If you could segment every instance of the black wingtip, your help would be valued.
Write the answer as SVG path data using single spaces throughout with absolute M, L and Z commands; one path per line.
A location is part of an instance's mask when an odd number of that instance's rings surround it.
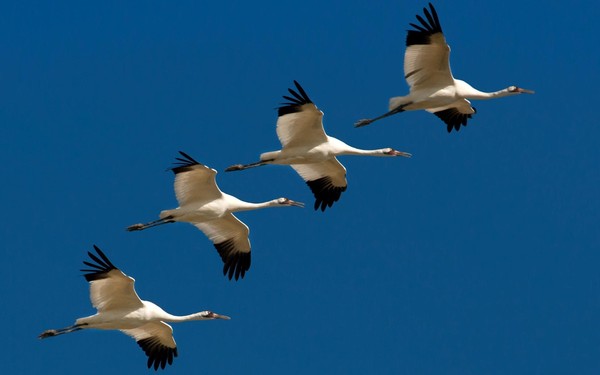
M 302 105 L 313 103 L 303 88 L 296 79 L 293 81 L 297 91 L 291 88 L 288 88 L 288 92 L 293 96 L 284 95 L 283 98 L 289 102 L 285 103 L 282 103 L 280 107 L 278 107 L 278 116 L 280 117 L 292 113 L 300 112 Z
M 173 163 L 175 166 L 167 169 L 172 171 L 176 174 L 187 171 L 189 171 L 192 166 L 197 165 L 202 165 L 189 155 L 183 151 L 179 151 L 179 153 L 183 158 L 177 157 L 175 162 Z
M 251 252 L 245 252 L 237 250 L 236 251 L 234 239 L 230 239 L 223 242 L 214 244 L 214 246 L 217 250 L 224 264 L 223 267 L 223 275 L 227 277 L 230 280 L 235 277 L 236 282 L 240 278 L 244 279 L 245 273 L 249 270 L 251 263 Z
M 434 34 L 439 33 L 443 33 L 437 12 L 432 3 L 429 3 L 429 9 L 423 8 L 424 19 L 421 15 L 416 15 L 416 18 L 419 24 L 409 23 L 410 26 L 414 28 L 414 30 L 407 30 L 406 46 L 417 45 L 430 44 L 430 37 Z
M 156 337 L 150 337 L 136 341 L 148 357 L 147 364 L 148 369 L 153 368 L 158 371 L 158 368 L 165 369 L 167 364 L 171 365 L 173 361 L 173 358 L 178 356 L 177 347 L 171 348 L 161 344 Z
M 108 273 L 109 272 L 114 269 L 118 269 L 114 265 L 99 247 L 95 245 L 92 245 L 97 253 L 97 255 L 89 251 L 87 252 L 89 257 L 93 262 L 83 261 L 84 265 L 92 268 L 90 269 L 81 269 L 80 271 L 84 272 L 84 275 L 83 275 L 88 282 L 92 281 L 106 278 Z
M 340 199 L 341 195 L 347 188 L 347 186 L 334 186 L 330 177 L 323 177 L 315 180 L 306 181 L 306 183 L 312 191 L 315 198 L 314 209 L 316 210 L 320 209 L 323 213 L 327 207 L 332 207 L 332 205 Z
M 461 113 L 455 108 L 450 108 L 440 111 L 432 113 L 442 120 L 447 126 L 447 131 L 450 132 L 454 129 L 454 130 L 459 131 L 461 126 L 468 126 L 468 119 L 472 119 L 472 114 L 467 114 Z

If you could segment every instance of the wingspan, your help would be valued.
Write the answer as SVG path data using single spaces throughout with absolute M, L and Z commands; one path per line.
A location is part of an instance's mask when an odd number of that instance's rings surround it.
M 413 23 L 409 24 L 416 30 L 408 30 L 406 41 L 406 49 L 404 61 L 404 68 L 405 78 L 412 91 L 431 85 L 434 85 L 439 87 L 453 84 L 453 79 L 450 67 L 449 60 L 450 48 L 446 42 L 437 13 L 431 3 L 429 3 L 430 10 L 424 7 L 423 11 L 426 19 L 418 15 L 416 17 L 420 24 L 418 25 Z
M 174 357 L 178 355 L 176 344 L 172 334 L 173 331 L 171 326 L 161 321 L 153 321 L 134 329 L 120 330 L 124 333 L 134 338 L 148 357 L 147 364 L 148 368 L 154 367 L 156 371 L 159 367 L 164 369 L 167 363 L 171 365 Z
M 117 309 L 134 309 L 142 307 L 143 303 L 137 294 L 134 288 L 134 279 L 126 275 L 112 264 L 103 252 L 94 244 L 94 248 L 98 255 L 88 252 L 89 256 L 93 262 L 84 261 L 83 263 L 90 268 L 80 270 L 87 273 L 83 275 L 90 284 L 90 298 L 93 306 L 100 312 L 104 310 Z
M 276 129 L 278 137 L 284 149 L 298 146 L 311 148 L 327 141 L 327 137 L 323 128 L 322 121 L 323 113 L 317 108 L 297 81 L 293 81 L 298 91 L 291 89 L 287 89 L 292 96 L 283 96 L 288 102 L 279 107 L 278 112 L 277 128 Z
M 335 158 L 329 160 L 317 163 L 307 164 L 294 164 L 290 166 L 301 176 L 310 188 L 315 198 L 314 210 L 320 209 L 323 211 L 328 207 L 332 206 L 334 202 L 338 201 L 342 193 L 347 189 L 346 170 L 342 164 Z
M 194 202 L 203 202 L 215 200 L 221 197 L 222 193 L 216 183 L 216 170 L 208 167 L 198 162 L 184 152 L 180 151 L 183 158 L 177 158 L 176 166 L 170 169 L 175 173 L 174 187 L 177 200 L 181 206 L 187 205 Z
M 249 270 L 251 261 L 251 248 L 249 238 L 249 228 L 232 214 L 228 214 L 218 219 L 193 224 L 198 228 L 212 241 L 220 256 L 224 264 L 223 273 L 231 280 L 235 275 L 235 279 L 244 278 L 245 272 Z

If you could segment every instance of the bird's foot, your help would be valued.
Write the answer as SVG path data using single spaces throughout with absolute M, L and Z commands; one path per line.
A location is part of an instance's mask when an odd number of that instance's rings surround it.
M 145 225 L 140 223 L 139 224 L 135 224 L 130 226 L 125 229 L 128 231 L 132 231 L 141 230 L 145 228 Z
M 42 333 L 37 337 L 40 339 L 44 339 L 50 337 L 56 336 L 58 333 L 56 330 L 52 329 L 51 330 L 47 330 Z
M 243 170 L 244 168 L 245 167 L 241 164 L 235 164 L 237 165 L 233 165 L 225 169 L 226 172 L 233 171 Z
M 356 127 L 360 127 L 368 125 L 374 121 L 371 119 L 362 119 L 358 121 L 353 125 Z

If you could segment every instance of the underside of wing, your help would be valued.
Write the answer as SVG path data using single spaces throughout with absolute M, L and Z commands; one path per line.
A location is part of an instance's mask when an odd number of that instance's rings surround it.
M 476 109 L 472 107 L 470 102 L 465 99 L 461 99 L 447 106 L 436 108 L 427 109 L 427 111 L 432 113 L 442 120 L 447 126 L 447 131 L 450 132 L 454 129 L 459 132 L 461 126 L 467 126 L 467 120 L 471 118 L 474 113 L 476 113 Z
M 144 306 L 134 288 L 134 279 L 126 275 L 114 266 L 102 251 L 98 247 L 94 245 L 97 255 L 90 252 L 88 254 L 92 262 L 86 261 L 82 262 L 90 268 L 80 270 L 86 273 L 83 275 L 90 284 L 90 298 L 93 306 L 100 312 L 105 310 L 118 309 L 134 309 Z
M 232 214 L 228 214 L 221 218 L 209 221 L 193 224 L 198 228 L 212 241 L 220 256 L 224 264 L 223 273 L 231 280 L 234 276 L 236 280 L 245 276 L 245 272 L 249 270 L 251 262 L 251 248 L 249 238 L 249 228 Z
M 328 207 L 332 206 L 334 202 L 338 201 L 342 193 L 347 189 L 346 170 L 342 164 L 336 158 L 318 163 L 304 164 L 294 164 L 290 166 L 301 176 L 310 188 L 315 198 L 314 210 L 320 209 L 323 211 Z
M 276 131 L 283 148 L 291 148 L 299 146 L 311 148 L 327 141 L 327 137 L 324 131 L 322 123 L 323 113 L 317 108 L 297 81 L 294 81 L 297 91 L 290 88 L 288 91 L 293 96 L 283 96 L 288 102 L 281 105 L 278 109 L 278 118 Z
M 187 205 L 194 202 L 202 202 L 211 201 L 219 198 L 222 194 L 216 183 L 216 176 L 217 172 L 213 169 L 201 164 L 185 153 L 180 151 L 182 158 L 176 158 L 175 167 L 171 168 L 175 175 L 174 190 L 180 206 Z
M 147 366 L 149 368 L 153 367 L 156 371 L 159 367 L 164 369 L 167 363 L 172 365 L 173 358 L 178 356 L 175 340 L 172 335 L 172 327 L 161 321 L 153 321 L 134 329 L 122 330 L 122 332 L 134 338 L 148 357 Z
M 421 88 L 419 87 L 438 86 L 442 87 L 453 84 L 453 79 L 450 69 L 449 60 L 450 48 L 446 42 L 435 8 L 429 3 L 430 9 L 423 8 L 425 19 L 419 15 L 416 16 L 420 24 L 409 24 L 415 29 L 407 31 L 406 45 L 406 49 L 404 61 L 404 68 L 405 78 L 412 91 Z

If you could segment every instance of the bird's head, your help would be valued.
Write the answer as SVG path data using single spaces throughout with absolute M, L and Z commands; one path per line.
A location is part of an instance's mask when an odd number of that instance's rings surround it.
M 534 92 L 535 91 L 522 88 L 513 85 L 511 86 L 510 86 L 506 89 L 509 93 L 518 94 L 524 93 L 529 94 L 534 94 Z
M 217 314 L 211 311 L 203 311 L 199 313 L 199 316 L 204 320 L 210 320 L 217 319 L 230 320 L 231 318 L 227 316 L 223 315 Z
M 287 198 L 283 197 L 282 197 L 275 200 L 276 204 L 280 206 L 289 206 L 304 207 L 304 203 L 300 202 L 297 202 Z
M 408 158 L 412 156 L 412 154 L 406 152 L 398 151 L 394 149 L 390 148 L 384 148 L 383 150 L 383 154 L 387 156 L 399 156 L 408 157 Z

